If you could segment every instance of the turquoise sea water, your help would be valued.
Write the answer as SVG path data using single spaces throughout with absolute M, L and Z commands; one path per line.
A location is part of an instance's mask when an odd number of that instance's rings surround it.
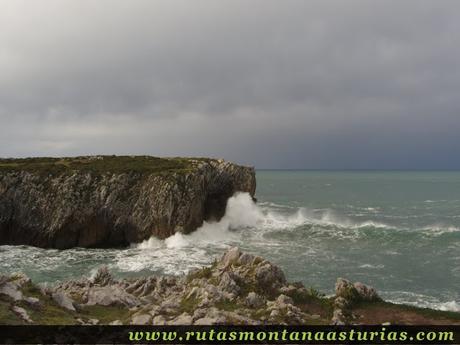
M 219 223 L 206 224 L 191 235 L 178 234 L 164 241 L 153 239 L 126 249 L 98 249 L 46 250 L 23 246 L 0 246 L 0 272 L 24 271 L 37 281 L 51 282 L 77 276 L 93 274 L 99 265 L 106 264 L 118 276 L 136 276 L 154 273 L 179 274 L 208 263 L 226 248 L 236 245 L 249 252 L 263 256 L 280 265 L 291 280 L 299 280 L 326 293 L 332 293 L 336 277 L 343 277 L 375 286 L 385 299 L 435 308 L 460 311 L 460 172 L 360 171 L 257 171 L 257 205 L 253 204 L 248 195 L 235 195 L 229 202 L 226 215 Z

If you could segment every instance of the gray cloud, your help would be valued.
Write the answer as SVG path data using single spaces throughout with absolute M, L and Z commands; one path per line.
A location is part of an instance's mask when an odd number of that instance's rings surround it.
M 458 132 L 460 128 L 460 104 L 458 98 L 460 83 L 460 4 L 456 1 L 390 0 L 346 1 L 194 0 L 125 1 L 45 0 L 36 3 L 25 0 L 3 0 L 0 15 L 0 156 L 65 155 L 97 153 L 214 156 L 263 167 L 291 168 L 460 168 Z

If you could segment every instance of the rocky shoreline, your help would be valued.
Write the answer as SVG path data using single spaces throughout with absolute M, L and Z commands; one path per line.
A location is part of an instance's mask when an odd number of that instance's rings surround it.
M 381 299 L 375 289 L 361 283 L 352 283 L 346 279 L 338 278 L 335 288 L 335 296 L 327 297 L 301 283 L 287 281 L 283 272 L 279 267 L 260 257 L 241 252 L 237 247 L 230 249 L 211 265 L 180 277 L 166 276 L 162 277 L 152 276 L 136 279 L 116 280 L 106 267 L 101 267 L 94 277 L 62 282 L 52 287 L 35 285 L 29 278 L 21 274 L 0 277 L 0 324 L 93 324 L 185 325 L 242 324 L 248 325 L 269 324 L 375 324 L 382 323 L 415 324 L 460 324 L 460 313 L 443 312 L 387 303 Z
M 84 156 L 86 157 L 55 158 L 0 159 L 0 244 L 29 245 L 38 247 L 63 249 L 75 247 L 118 247 L 140 242 L 151 237 L 166 238 L 178 232 L 189 233 L 201 226 L 204 220 L 219 220 L 224 214 L 227 200 L 236 192 L 246 192 L 254 197 L 256 187 L 255 168 L 237 165 L 223 160 L 200 158 L 161 158 L 146 156 Z

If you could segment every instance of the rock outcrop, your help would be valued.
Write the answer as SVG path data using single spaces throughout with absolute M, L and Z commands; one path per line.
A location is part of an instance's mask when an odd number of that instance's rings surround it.
M 227 199 L 236 192 L 246 192 L 254 196 L 256 185 L 254 169 L 230 163 L 222 160 L 142 157 L 125 157 L 99 156 L 56 159 L 44 158 L 18 160 L 0 159 L 0 244 L 22 244 L 63 249 L 77 246 L 84 247 L 101 247 L 122 246 L 147 239 L 151 236 L 165 238 L 177 232 L 190 233 L 208 219 L 219 219 L 224 215 Z
M 233 324 L 251 325 L 272 324 L 290 325 L 295 324 L 349 324 L 378 323 L 459 324 L 460 317 L 449 313 L 420 309 L 383 302 L 374 289 L 361 283 L 352 283 L 340 277 L 337 283 L 335 296 L 327 297 L 312 289 L 305 288 L 303 284 L 287 282 L 281 269 L 272 263 L 260 257 L 240 252 L 238 248 L 232 248 L 210 266 L 191 272 L 187 275 L 178 277 L 169 276 L 117 279 L 103 266 L 93 279 L 84 278 L 59 283 L 53 287 L 39 288 L 23 275 L 0 276 L 0 324 L 58 324 L 165 325 L 200 325 Z

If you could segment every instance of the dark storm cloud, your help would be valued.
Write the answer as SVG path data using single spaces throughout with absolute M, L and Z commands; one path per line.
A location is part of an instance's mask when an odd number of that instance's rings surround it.
M 241 1 L 230 0 L 162 1 L 39 1 L 3 0 L 0 15 L 0 156 L 53 155 L 97 153 L 216 156 L 262 167 L 339 168 L 460 168 L 458 132 L 460 128 L 460 107 L 458 92 L 460 85 L 460 3 L 454 1 Z

